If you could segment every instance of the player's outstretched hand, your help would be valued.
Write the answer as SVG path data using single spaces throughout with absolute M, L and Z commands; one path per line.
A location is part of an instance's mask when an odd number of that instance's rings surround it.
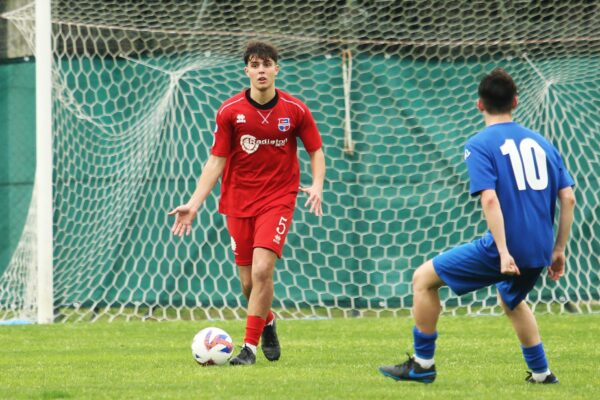
M 565 265 L 565 256 L 564 252 L 553 251 L 552 256 L 552 261 L 551 265 L 548 269 L 549 276 L 552 280 L 557 281 L 564 275 Z
M 500 257 L 501 271 L 502 274 L 509 275 L 520 275 L 520 271 L 513 258 L 510 254 L 506 254 L 508 255 L 502 256 Z
M 310 208 L 309 212 L 311 212 L 318 216 L 323 216 L 322 205 L 322 188 L 317 187 L 314 185 L 306 188 L 300 187 L 299 189 L 303 192 L 308 194 L 308 198 L 304 206 L 307 207 L 310 203 Z
M 186 236 L 190 234 L 192 224 L 195 219 L 197 215 L 197 211 L 191 207 L 187 205 L 180 205 L 168 213 L 168 215 L 176 215 L 176 219 L 171 230 L 173 234 L 181 237 L 185 234 Z

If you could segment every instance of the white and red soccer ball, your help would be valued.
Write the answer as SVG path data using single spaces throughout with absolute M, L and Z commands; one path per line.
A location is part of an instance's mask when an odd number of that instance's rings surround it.
M 196 362 L 203 366 L 214 365 L 222 365 L 228 362 L 233 353 L 233 342 L 231 336 L 221 329 L 214 327 L 204 328 L 194 336 L 191 347 L 193 356 Z

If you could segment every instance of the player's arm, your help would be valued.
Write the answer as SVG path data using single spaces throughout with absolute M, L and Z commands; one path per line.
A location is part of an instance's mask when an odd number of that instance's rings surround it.
M 201 175 L 198 180 L 196 188 L 191 197 L 187 203 L 179 206 L 168 213 L 168 215 L 177 215 L 176 220 L 172 228 L 173 234 L 180 236 L 189 235 L 191 231 L 191 225 L 197 215 L 198 210 L 214 187 L 219 178 L 222 174 L 226 163 L 227 158 L 218 156 L 211 154 L 208 159 L 203 168 Z
M 552 280 L 556 281 L 564 274 L 565 262 L 565 252 L 566 246 L 571 230 L 572 224 L 574 219 L 575 197 L 572 187 L 568 186 L 559 191 L 558 196 L 560 205 L 558 231 L 554 246 L 552 257 L 552 263 L 548 270 L 549 275 Z
M 305 188 L 301 187 L 300 190 L 308 194 L 308 198 L 305 204 L 305 207 L 310 204 L 310 211 L 319 216 L 323 216 L 322 205 L 322 200 L 323 188 L 325 173 L 325 157 L 322 148 L 320 148 L 313 152 L 309 153 L 313 180 L 311 186 Z
M 322 149 L 322 141 L 315 121 L 308 107 L 302 103 L 304 111 L 302 118 L 302 123 L 298 134 L 302 141 L 310 157 L 312 175 L 313 181 L 311 186 L 305 188 L 301 187 L 300 190 L 308 194 L 308 198 L 305 204 L 305 207 L 310 204 L 310 211 L 319 216 L 323 216 L 322 205 L 322 197 L 325 172 L 325 160 L 324 153 Z
M 511 275 L 520 275 L 520 271 L 509 252 L 507 247 L 503 214 L 499 200 L 495 190 L 488 189 L 481 192 L 481 204 L 489 228 L 493 237 L 500 256 L 501 268 L 501 273 Z

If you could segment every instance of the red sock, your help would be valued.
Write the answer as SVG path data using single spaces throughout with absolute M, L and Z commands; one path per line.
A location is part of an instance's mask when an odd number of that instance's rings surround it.
M 266 320 L 258 316 L 250 315 L 247 318 L 245 335 L 244 342 L 252 345 L 257 346 L 264 328 Z
M 269 312 L 267 316 L 265 325 L 267 325 L 273 321 L 275 317 L 271 310 L 269 310 Z

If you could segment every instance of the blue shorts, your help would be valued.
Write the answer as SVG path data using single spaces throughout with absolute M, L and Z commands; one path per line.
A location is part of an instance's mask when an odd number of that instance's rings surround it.
M 478 245 L 477 242 L 464 244 L 447 251 L 433 258 L 433 265 L 436 272 L 443 282 L 455 293 L 459 296 L 494 284 L 506 305 L 512 310 L 524 299 L 534 286 L 544 267 L 536 268 L 520 268 L 521 276 L 505 275 L 500 273 L 500 260 L 498 256 L 490 254 Z

